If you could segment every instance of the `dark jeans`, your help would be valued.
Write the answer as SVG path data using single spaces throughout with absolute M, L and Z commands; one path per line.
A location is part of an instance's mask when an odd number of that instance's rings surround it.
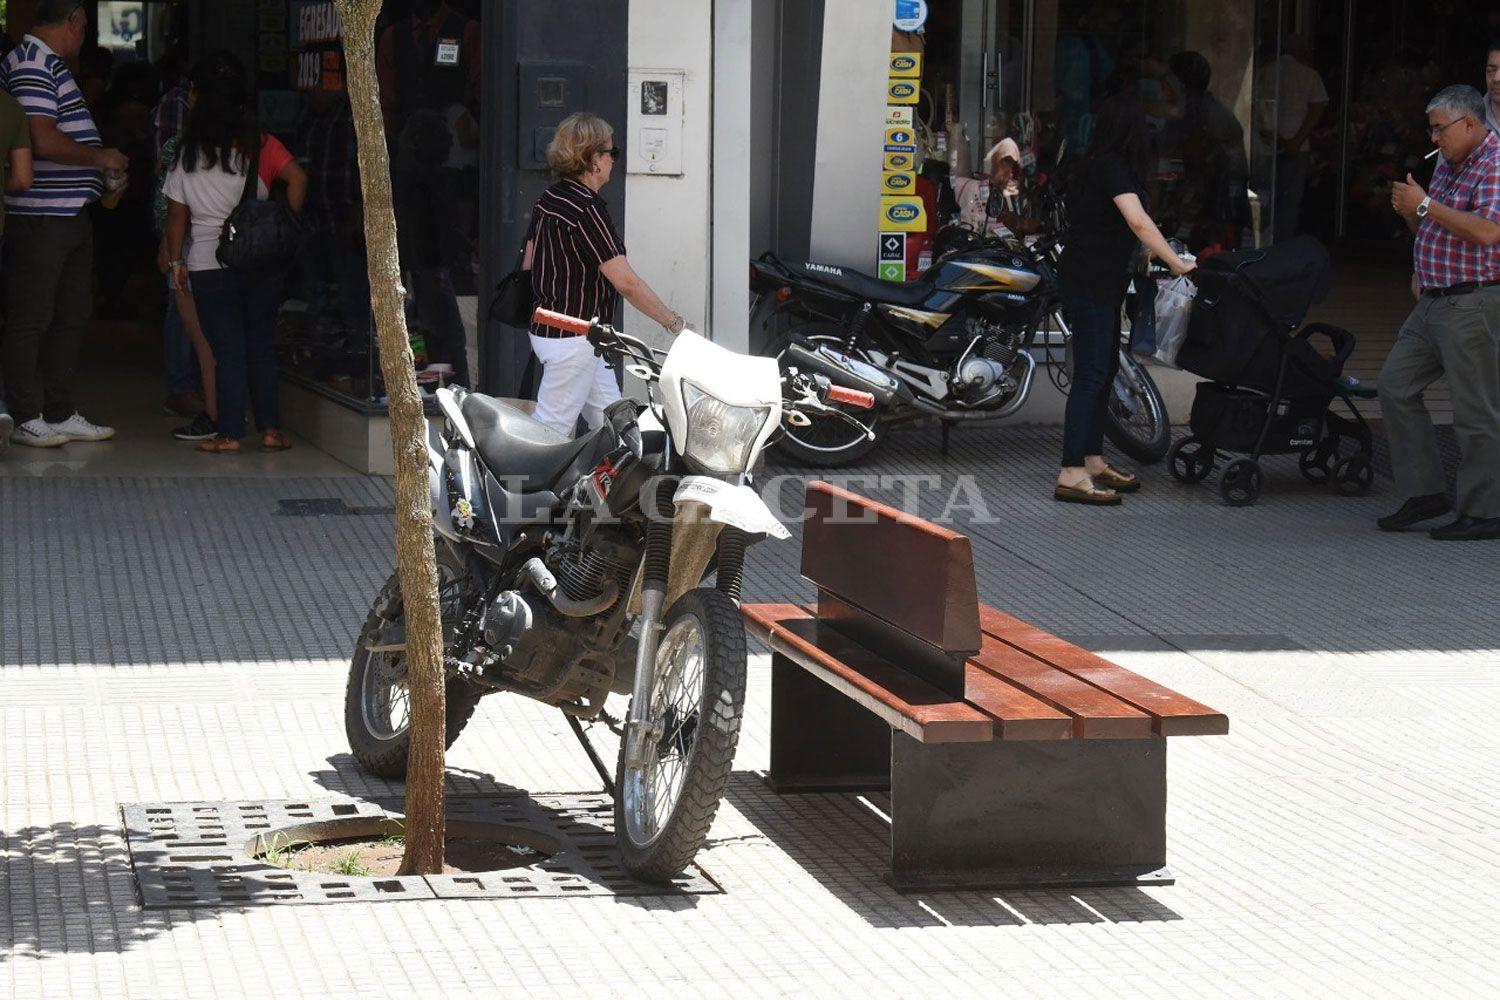
M 449 270 L 445 267 L 411 266 L 410 274 L 418 319 L 427 331 L 427 354 L 429 363 L 448 363 L 454 368 L 452 382 L 465 386 L 469 384 L 465 330 Z
M 77 412 L 72 391 L 82 334 L 92 315 L 92 229 L 86 213 L 71 217 L 13 216 L 6 219 L 7 260 L 3 278 L 6 322 L 0 361 L 6 371 L 9 407 L 18 425 L 39 417 L 51 423 L 61 423 Z
M 1102 454 L 1104 422 L 1107 403 L 1118 368 L 1120 344 L 1120 299 L 1110 303 L 1101 303 L 1075 291 L 1063 290 L 1064 314 L 1072 333 L 1072 380 L 1065 412 L 1062 466 L 1067 467 L 1083 467 L 1085 456 Z
M 236 440 L 244 437 L 247 387 L 259 431 L 280 427 L 277 368 L 274 353 L 275 318 L 281 303 L 281 278 L 225 269 L 192 272 L 191 285 L 203 330 L 215 356 L 219 435 Z

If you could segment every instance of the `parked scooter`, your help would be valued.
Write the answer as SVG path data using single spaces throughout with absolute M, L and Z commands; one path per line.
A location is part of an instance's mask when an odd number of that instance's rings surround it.
M 1033 241 L 974 237 L 970 243 L 946 253 L 916 282 L 889 282 L 846 268 L 813 262 L 787 263 L 768 253 L 751 262 L 752 330 L 769 332 L 767 353 L 785 366 L 830 371 L 839 382 L 871 392 L 878 402 L 874 412 L 811 420 L 807 426 L 790 428 L 777 447 L 793 461 L 827 468 L 855 463 L 874 449 L 892 425 L 926 417 L 937 418 L 946 428 L 960 422 L 999 420 L 1017 413 L 1030 397 L 1038 365 L 1032 347 L 1051 350 L 1050 331 L 1061 332 L 1065 358 L 1071 333 L 1060 308 L 1055 270 L 1060 248 L 1052 236 Z M 1128 350 L 1128 337 L 1121 336 L 1119 368 L 1106 409 L 1106 434 L 1123 452 L 1142 462 L 1160 461 L 1172 444 L 1164 399 L 1149 372 Z M 1066 387 L 1066 371 L 1053 375 L 1060 389 Z
M 439 569 L 447 691 L 447 740 L 455 741 L 484 695 L 510 691 L 560 708 L 616 795 L 615 828 L 626 868 L 638 878 L 664 882 L 686 869 L 703 843 L 729 777 L 745 701 L 746 643 L 738 606 L 745 550 L 757 541 L 789 535 L 751 486 L 761 453 L 779 428 L 874 405 L 871 396 L 836 386 L 813 370 L 782 373 L 773 359 L 740 356 L 686 330 L 664 355 L 608 325 L 537 310 L 536 322 L 587 337 L 598 353 L 617 358 L 650 388 L 648 406 L 624 398 L 606 409 L 604 426 L 570 441 L 505 402 L 455 387 L 438 390 L 443 426 L 428 433 L 429 473 Z M 398 578 L 392 575 L 370 610 L 353 655 L 346 698 L 346 728 L 352 752 L 363 768 L 383 777 L 402 778 L 406 771 L 410 739 L 404 613 Z M 580 720 L 608 723 L 623 738 L 613 781 L 581 728 Z M 611 691 L 632 696 L 623 727 L 604 712 Z

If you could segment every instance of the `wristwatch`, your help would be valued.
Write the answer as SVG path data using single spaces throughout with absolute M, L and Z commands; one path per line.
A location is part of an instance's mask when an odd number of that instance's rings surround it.
M 1430 206 L 1432 199 L 1430 195 L 1425 197 L 1419 204 L 1416 209 L 1416 214 L 1418 218 L 1424 218 L 1429 214 Z

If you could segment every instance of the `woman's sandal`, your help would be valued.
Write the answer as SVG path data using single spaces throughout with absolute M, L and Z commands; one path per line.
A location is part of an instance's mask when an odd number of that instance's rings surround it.
M 1054 499 L 1058 501 L 1088 505 L 1107 506 L 1119 505 L 1122 501 L 1118 493 L 1110 489 L 1101 489 L 1093 485 L 1090 479 L 1084 479 L 1073 485 L 1058 484 L 1055 488 Z
M 200 451 L 215 454 L 235 455 L 241 453 L 241 446 L 239 441 L 221 436 L 216 436 L 200 443 L 196 449 Z
M 270 452 L 276 452 L 288 450 L 293 446 L 281 431 L 273 430 L 264 433 L 262 441 L 262 450 Z
M 1092 478 L 1098 484 L 1117 493 L 1132 493 L 1141 489 L 1141 480 L 1135 474 L 1124 474 L 1119 472 L 1111 467 L 1107 466 L 1102 472 L 1093 474 Z

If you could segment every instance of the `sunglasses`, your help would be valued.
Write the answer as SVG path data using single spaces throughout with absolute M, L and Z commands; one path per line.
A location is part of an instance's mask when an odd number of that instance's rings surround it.
M 618 160 L 621 156 L 623 151 L 620 147 L 616 146 L 611 147 L 601 152 L 609 155 L 613 160 Z

